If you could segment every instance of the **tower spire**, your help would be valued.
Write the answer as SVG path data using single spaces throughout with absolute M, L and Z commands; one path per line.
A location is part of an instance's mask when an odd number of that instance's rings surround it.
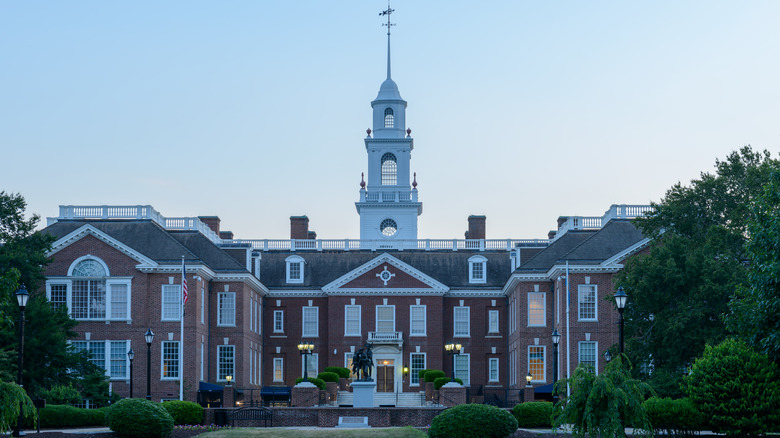
M 387 16 L 387 23 L 383 23 L 382 25 L 387 27 L 387 79 L 391 79 L 391 69 L 390 46 L 390 37 L 391 33 L 390 31 L 392 26 L 395 26 L 395 23 L 390 23 L 390 16 L 395 10 L 390 8 L 390 4 L 388 0 L 388 7 L 386 10 L 379 13 L 379 16 Z

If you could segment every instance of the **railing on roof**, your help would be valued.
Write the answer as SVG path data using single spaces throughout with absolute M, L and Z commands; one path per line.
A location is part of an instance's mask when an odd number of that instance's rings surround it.
M 560 225 L 554 239 L 559 238 L 568 231 L 575 230 L 599 229 L 606 225 L 609 221 L 616 219 L 632 219 L 643 215 L 653 210 L 650 205 L 628 205 L 624 204 L 620 205 L 612 204 L 605 214 L 599 217 L 577 216 L 570 216 Z
M 510 251 L 519 247 L 543 247 L 549 244 L 549 239 L 430 239 L 408 240 L 395 240 L 321 239 L 234 239 L 232 240 L 222 240 L 225 245 L 246 245 L 256 250 L 269 251 L 332 251 L 369 250 L 374 251 L 386 249 L 401 250 L 421 250 L 425 251 L 446 250 L 450 251 L 467 250 L 477 251 L 496 250 Z

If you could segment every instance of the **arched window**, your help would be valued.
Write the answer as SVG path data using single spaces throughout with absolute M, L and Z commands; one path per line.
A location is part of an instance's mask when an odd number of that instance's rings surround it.
M 391 153 L 385 153 L 381 159 L 381 185 L 397 185 L 397 163 L 396 156 Z
M 393 128 L 394 126 L 394 114 L 392 108 L 389 107 L 385 109 L 384 116 L 384 127 L 387 128 Z
M 104 264 L 99 260 L 91 258 L 85 258 L 75 263 L 70 274 L 73 278 L 72 283 L 72 305 L 71 310 L 73 319 L 106 319 L 107 296 L 106 289 L 106 281 L 107 271 Z
M 285 259 L 286 261 L 286 283 L 303 283 L 304 277 L 304 267 L 305 261 L 302 257 L 298 256 L 290 256 Z
M 397 224 L 394 220 L 390 219 L 384 219 L 380 225 L 380 230 L 383 235 L 387 237 L 390 237 L 396 234 L 397 230 Z

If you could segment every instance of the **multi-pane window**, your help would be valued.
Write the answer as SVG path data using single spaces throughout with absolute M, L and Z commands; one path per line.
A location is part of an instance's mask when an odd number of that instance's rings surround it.
M 546 326 L 545 309 L 545 293 L 541 292 L 530 292 L 528 295 L 528 326 Z
M 124 341 L 110 341 L 110 375 L 119 377 L 127 375 L 127 343 Z
M 378 305 L 376 308 L 376 332 L 382 333 L 395 332 L 395 306 L 391 305 Z
M 181 285 L 169 285 L 162 285 L 162 321 L 176 321 L 180 320 L 181 314 Z
M 128 364 L 127 351 L 129 350 L 128 341 L 72 341 L 75 351 L 88 351 L 90 356 L 89 360 L 98 367 L 106 371 L 106 375 L 113 380 L 120 380 L 128 378 Z
M 488 368 L 489 380 L 491 382 L 499 382 L 499 358 L 489 358 Z
M 304 259 L 299 256 L 290 256 L 286 258 L 286 279 L 287 283 L 303 283 L 304 274 L 303 270 L 304 266 Z
M 411 353 L 410 358 L 410 385 L 419 385 L 420 382 L 419 373 L 421 370 L 425 369 L 425 364 L 426 358 L 425 353 Z
M 283 374 L 284 358 L 273 358 L 273 382 L 283 382 Z
M 410 336 L 426 336 L 426 305 L 411 305 L 410 308 Z
M 388 107 L 387 107 L 384 112 L 384 127 L 387 128 L 393 128 L 394 124 L 394 113 L 392 108 Z
M 597 343 L 592 341 L 584 341 L 579 343 L 579 363 L 589 365 L 594 367 L 594 369 L 596 368 L 597 350 Z
M 236 292 L 220 292 L 218 295 L 218 317 L 217 326 L 235 326 L 236 300 Z
M 202 287 L 200 291 L 200 320 L 201 324 L 205 324 L 205 291 L 203 287 Z
M 226 376 L 230 376 L 235 377 L 234 371 L 235 355 L 235 346 L 231 345 L 219 345 L 217 349 L 217 381 L 227 381 Z
M 52 307 L 56 308 L 67 305 L 67 284 L 50 284 L 50 302 Z
M 579 320 L 593 321 L 597 321 L 596 302 L 597 290 L 595 285 L 578 285 L 578 316 Z
M 458 378 L 462 380 L 464 386 L 470 385 L 470 354 L 460 354 L 455 356 L 455 378 Z
M 162 354 L 161 359 L 161 377 L 164 379 L 175 379 L 179 378 L 179 341 L 163 341 L 161 347 Z
M 127 317 L 128 297 L 128 284 L 109 284 L 111 309 L 111 319 L 118 319 Z
M 351 371 L 352 369 L 354 354 L 354 352 L 349 352 L 345 353 L 345 359 L 344 366 Z
M 315 353 L 310 354 L 302 355 L 301 370 L 301 376 L 303 376 L 304 364 L 305 364 L 307 368 L 306 370 L 308 377 L 313 377 L 317 376 L 318 372 L 318 355 L 319 354 Z M 306 363 L 303 362 L 306 361 Z
M 454 336 L 459 337 L 470 336 L 470 308 L 467 306 L 459 306 L 454 308 Z
M 488 310 L 488 333 L 499 333 L 499 310 Z
M 469 267 L 469 283 L 486 283 L 486 269 L 487 259 L 482 256 L 473 256 L 468 259 Z
M 314 306 L 308 306 L 302 308 L 303 312 L 303 326 L 302 337 L 318 337 L 318 307 Z
M 361 305 L 345 305 L 345 336 L 361 336 Z
M 389 152 L 384 154 L 381 158 L 381 185 L 397 185 L 397 160 L 395 155 Z
M 105 319 L 106 315 L 106 284 L 104 279 L 100 280 L 73 280 L 73 296 L 72 315 L 74 319 Z
M 273 332 L 280 333 L 284 332 L 283 324 L 284 320 L 284 311 L 280 310 L 275 310 L 273 316 L 274 314 L 273 327 Z
M 205 377 L 204 372 L 204 359 L 205 355 L 204 348 L 204 344 L 205 343 L 201 342 L 200 351 L 200 380 L 203 381 Z
M 528 370 L 532 377 L 532 381 L 542 382 L 546 380 L 545 373 L 545 346 L 528 346 Z
M 392 219 L 387 218 L 383 220 L 380 224 L 380 232 L 385 236 L 389 237 L 395 235 L 398 229 L 397 223 Z

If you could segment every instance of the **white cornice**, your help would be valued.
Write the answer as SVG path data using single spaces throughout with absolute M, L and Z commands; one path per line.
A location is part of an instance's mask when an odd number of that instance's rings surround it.
M 322 297 L 327 296 L 321 290 L 315 289 L 308 290 L 270 290 L 266 293 L 266 297 L 270 298 L 273 297 L 277 298 L 288 297 Z
M 403 295 L 414 294 L 427 294 L 432 295 L 443 294 L 449 291 L 449 287 L 441 283 L 413 267 L 407 264 L 387 253 L 383 253 L 366 263 L 331 282 L 322 288 L 323 292 L 330 295 L 369 294 Z M 389 264 L 427 285 L 431 287 L 429 289 L 411 288 L 387 288 L 365 289 L 341 288 L 346 284 L 384 263 Z
M 504 296 L 503 290 L 499 289 L 487 289 L 483 290 L 475 289 L 471 289 L 467 290 L 450 290 L 444 297 L 478 297 L 483 298 L 488 297 L 492 297 L 496 298 Z
M 146 268 L 154 268 L 158 266 L 158 263 L 136 250 L 117 240 L 89 224 L 85 224 L 72 232 L 62 237 L 53 243 L 51 249 L 46 253 L 47 257 L 51 256 L 88 235 L 91 235 L 140 263 L 135 267 L 139 269 Z
M 618 266 L 622 269 L 622 264 L 618 264 L 627 258 L 643 249 L 648 246 L 651 239 L 649 238 L 645 238 L 628 248 L 622 251 L 610 258 L 604 261 L 601 265 L 608 266 Z
M 177 264 L 161 265 L 153 267 L 138 267 L 138 270 L 144 273 L 151 274 L 166 274 L 181 273 L 181 263 L 175 263 Z M 216 276 L 215 272 L 206 266 L 201 264 L 188 264 L 186 267 L 186 272 L 200 276 L 205 280 L 211 280 Z
M 242 282 L 250 287 L 263 293 L 264 294 L 268 294 L 269 292 L 268 288 L 263 284 L 255 277 L 249 273 L 237 273 L 223 274 L 217 273 L 213 281 L 216 282 Z

